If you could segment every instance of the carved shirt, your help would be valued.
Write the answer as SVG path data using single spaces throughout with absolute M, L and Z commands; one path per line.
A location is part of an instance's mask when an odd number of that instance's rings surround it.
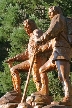
M 52 54 L 50 58 L 52 60 L 63 59 L 70 60 L 70 52 L 71 48 L 68 42 L 67 41 L 67 34 L 66 21 L 64 16 L 59 14 L 58 14 L 54 16 L 51 21 L 50 25 L 48 29 L 43 35 L 43 36 L 40 37 L 44 39 L 42 40 L 51 40 L 52 42 L 52 46 L 53 50 Z
M 35 43 L 36 39 L 40 38 L 40 37 L 43 33 L 41 30 L 37 29 L 35 30 L 34 30 L 32 35 L 31 36 L 29 40 L 28 49 L 29 57 L 30 61 L 32 59 L 34 54 L 35 54 L 37 50 L 37 46 L 35 46 Z M 43 54 L 39 54 L 35 56 L 35 61 L 37 61 L 39 55 L 39 57 Z M 37 59 L 36 60 L 36 58 L 37 58 Z

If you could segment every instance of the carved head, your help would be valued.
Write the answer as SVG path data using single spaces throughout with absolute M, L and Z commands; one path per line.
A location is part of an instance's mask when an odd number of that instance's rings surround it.
M 34 30 L 38 28 L 37 27 L 35 21 L 31 19 L 27 19 L 23 22 L 24 28 L 29 36 L 30 36 L 30 33 L 33 33 Z
M 48 10 L 48 14 L 50 19 L 52 19 L 55 15 L 59 14 L 63 14 L 61 8 L 58 6 L 51 6 Z

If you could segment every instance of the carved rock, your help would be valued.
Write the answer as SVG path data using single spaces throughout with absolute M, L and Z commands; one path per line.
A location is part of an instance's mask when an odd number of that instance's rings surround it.
M 41 108 L 72 108 L 72 106 L 68 106 L 62 105 L 48 105 Z
M 3 96 L 0 98 L 0 108 L 16 108 L 19 103 L 20 103 L 21 99 L 21 94 L 18 94 L 18 93 L 14 91 L 9 91 L 11 92 L 8 92 Z
M 25 102 L 24 103 L 20 103 L 17 108 L 34 108 L 32 106 Z
M 59 102 L 54 102 L 48 101 L 52 98 L 51 97 L 42 95 L 38 95 L 30 96 L 27 97 L 26 102 L 22 103 L 20 103 L 21 101 L 21 95 L 15 92 L 16 91 L 10 91 L 12 92 L 7 92 L 5 95 L 0 98 L 0 108 L 72 108 L 72 106 L 59 105 Z
M 50 104 L 51 102 L 51 96 L 43 95 L 39 94 L 41 95 L 33 95 L 28 97 L 26 101 L 28 104 L 32 105 L 33 108 L 42 108 L 42 107 Z
M 15 91 L 10 91 L 12 92 L 7 92 L 5 95 L 0 98 L 0 104 L 13 103 L 14 102 L 15 103 L 19 103 L 21 100 L 21 94 L 19 94 Z
M 63 100 L 59 102 L 59 106 L 60 105 L 72 106 L 72 96 L 68 97 L 65 97 L 62 99 Z
M 59 106 L 59 102 L 51 102 L 51 104 L 43 107 L 41 108 L 72 108 L 72 106 L 60 105 Z
M 4 104 L 0 105 L 0 108 L 17 108 L 18 104 L 19 103 L 6 103 L 8 104 Z

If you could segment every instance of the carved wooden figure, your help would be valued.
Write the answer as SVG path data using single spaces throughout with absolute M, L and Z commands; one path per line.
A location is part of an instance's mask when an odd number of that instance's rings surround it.
M 72 105 L 72 100 L 71 96 L 72 94 L 71 89 L 71 85 L 69 80 L 70 64 L 70 54 L 71 48 L 67 40 L 67 29 L 65 17 L 64 17 L 60 8 L 60 7 L 55 6 L 51 6 L 49 9 L 48 13 L 51 20 L 50 26 L 49 26 L 48 30 L 44 33 L 43 34 L 37 41 L 36 44 L 39 44 L 39 42 L 46 42 L 50 40 L 52 42 L 51 46 L 52 44 L 52 50 L 53 48 L 52 54 L 47 62 L 42 66 L 41 66 L 39 70 L 40 76 L 42 80 L 41 79 L 41 83 L 46 82 L 46 79 L 43 77 L 46 73 L 48 70 L 48 72 L 54 69 L 57 69 L 58 71 L 58 77 L 61 81 L 63 83 L 64 91 L 64 95 L 65 95 L 63 99 L 59 104 L 70 105 Z M 44 92 L 47 90 L 47 84 L 44 84 L 44 86 L 40 91 L 35 93 L 35 94 L 39 94 L 40 93 L 44 95 L 48 95 Z M 56 68 L 51 65 L 54 64 L 56 65 Z
M 20 83 L 21 83 L 20 77 L 19 75 L 19 71 L 21 70 L 25 71 L 24 72 L 29 70 L 30 66 L 30 64 L 32 61 L 34 51 L 36 47 L 35 45 L 35 41 L 44 33 L 42 31 L 38 29 L 34 21 L 35 20 L 28 19 L 26 20 L 25 20 L 23 24 L 24 24 L 24 28 L 27 33 L 29 36 L 30 37 L 27 50 L 23 53 L 21 54 L 16 55 L 15 57 L 11 58 L 6 61 L 7 63 L 11 63 L 15 61 L 24 61 L 22 62 L 21 63 L 14 66 L 10 69 L 13 83 L 14 89 L 16 91 L 19 93 L 21 93 Z M 47 57 L 51 55 L 51 50 L 49 53 L 48 51 L 44 53 L 40 52 L 36 53 L 36 54 L 32 70 L 33 80 L 36 85 L 37 90 L 38 92 L 41 88 L 42 87 L 41 82 L 39 71 L 39 68 L 48 60 L 46 59 L 50 57 Z M 48 82 L 47 73 L 46 75 L 42 76 L 47 79 L 46 81 Z M 47 88 L 47 92 L 49 91 Z M 48 45 L 47 46 L 48 48 Z M 46 86 L 46 83 L 45 84 Z

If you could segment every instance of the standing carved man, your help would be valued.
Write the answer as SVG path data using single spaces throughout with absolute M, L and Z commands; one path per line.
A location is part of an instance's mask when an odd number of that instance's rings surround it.
M 11 58 L 6 61 L 7 63 L 11 63 L 15 61 L 24 61 L 22 62 L 21 63 L 14 66 L 10 69 L 13 83 L 14 89 L 16 92 L 21 93 L 21 88 L 20 86 L 21 82 L 20 78 L 19 73 L 20 70 L 27 71 L 28 71 L 33 58 L 34 50 L 35 52 L 35 46 L 36 48 L 35 43 L 36 39 L 40 37 L 43 33 L 42 31 L 38 29 L 34 21 L 35 20 L 28 19 L 23 22 L 25 31 L 26 31 L 30 38 L 29 41 L 27 50 L 23 53 L 21 54 L 16 55 L 15 57 Z M 40 53 L 36 54 L 34 61 L 33 67 L 32 70 L 33 80 L 36 86 L 38 92 L 41 88 L 41 83 L 39 71 L 40 66 L 41 66 L 47 61 L 48 53 L 50 56 L 50 52 L 49 54 L 47 50 L 47 53 Z M 45 76 L 46 80 L 47 78 L 47 73 Z M 48 92 L 48 89 L 47 90 Z
M 46 71 L 51 71 L 52 69 L 52 65 L 50 64 L 55 64 L 56 66 L 57 71 L 58 69 L 58 76 L 61 81 L 63 84 L 64 89 L 64 93 L 65 97 L 63 99 L 59 104 L 70 105 L 72 105 L 71 92 L 70 84 L 69 80 L 70 64 L 70 54 L 71 48 L 68 42 L 67 41 L 67 29 L 65 17 L 64 17 L 60 8 L 60 7 L 55 6 L 51 6 L 49 9 L 49 12 L 48 13 L 51 20 L 50 26 L 49 27 L 47 31 L 37 40 L 36 44 L 43 41 L 46 42 L 44 41 L 48 42 L 46 41 L 51 40 L 52 44 L 53 51 L 52 54 L 49 59 L 44 65 L 40 67 L 39 71 L 40 73 L 40 78 L 44 73 L 45 75 Z M 38 94 L 40 93 L 43 94 L 43 89 L 40 90 L 42 91 L 35 93 Z M 45 79 L 44 80 L 45 82 Z

